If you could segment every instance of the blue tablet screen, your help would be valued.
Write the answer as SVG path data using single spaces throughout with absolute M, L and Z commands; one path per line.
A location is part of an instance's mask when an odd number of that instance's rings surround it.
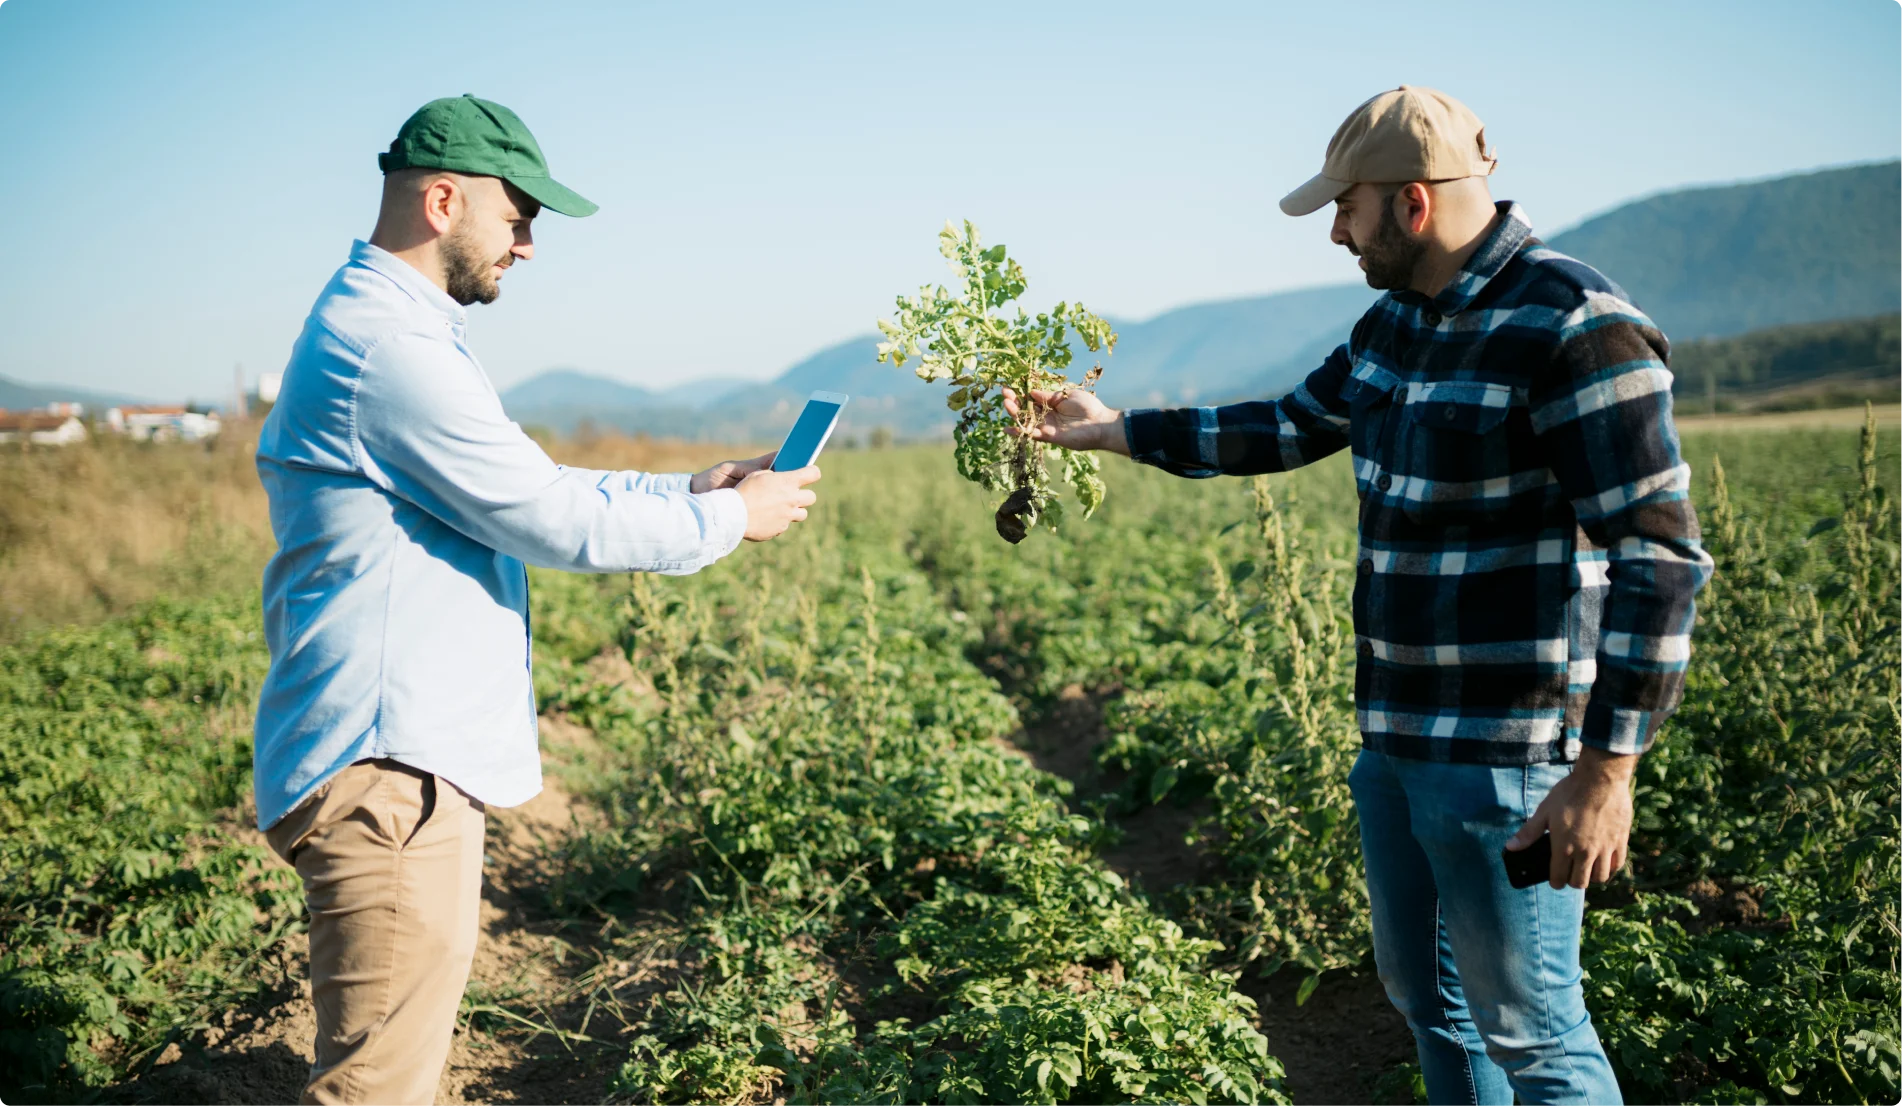
M 815 459 L 840 409 L 841 405 L 809 399 L 778 453 L 772 467 L 774 471 L 788 471 L 804 467 Z

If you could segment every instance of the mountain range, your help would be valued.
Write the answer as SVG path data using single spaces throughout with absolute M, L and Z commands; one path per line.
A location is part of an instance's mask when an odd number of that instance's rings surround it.
M 58 385 L 25 384 L 0 375 L 0 410 L 31 410 L 55 402 L 77 402 L 83 404 L 87 412 L 101 412 L 112 406 L 150 402 L 114 393 L 97 392 Z
M 1680 190 L 1633 201 L 1551 237 L 1546 244 L 1611 276 L 1677 345 L 1844 319 L 1859 319 L 1896 311 L 1902 304 L 1902 162 L 1889 162 L 1786 176 L 1763 181 Z M 1337 322 L 1324 340 L 1309 345 L 1235 394 L 1277 396 L 1289 390 L 1345 336 L 1357 314 Z
M 1551 239 L 1550 246 L 1600 268 L 1626 289 L 1674 341 L 1723 337 L 1765 327 L 1895 313 L 1902 290 L 1897 244 L 1902 238 L 1902 166 L 1892 161 L 1732 185 L 1671 192 L 1628 203 Z
M 1549 245 L 1605 271 L 1679 343 L 1737 335 L 1750 329 L 1868 316 L 1902 308 L 1902 162 L 1884 162 L 1728 185 L 1674 190 L 1618 206 L 1547 240 Z M 782 432 L 808 392 L 822 388 L 851 395 L 842 432 L 885 426 L 908 436 L 941 432 L 952 423 L 939 389 L 919 385 L 909 372 L 876 363 L 877 335 L 861 335 L 818 351 L 766 383 L 720 381 L 655 392 L 565 368 L 516 385 L 501 397 L 516 420 L 568 431 L 585 416 L 596 425 L 649 432 L 735 440 L 763 440 Z M 1177 308 L 1140 322 L 1113 320 L 1119 340 L 1100 389 L 1107 403 L 1130 405 L 1188 404 L 1285 393 L 1342 339 L 1376 296 L 1366 285 L 1342 284 Z
M 1550 238 L 1550 246 L 1595 266 L 1618 282 L 1676 343 L 1728 337 L 1769 327 L 1883 315 L 1902 307 L 1902 162 L 1888 161 L 1731 184 L 1676 190 L 1631 201 Z M 818 389 L 852 395 L 839 431 L 849 437 L 883 426 L 907 437 L 947 432 L 953 416 L 943 407 L 944 389 L 920 384 L 910 371 L 876 363 L 874 333 L 845 339 L 800 361 L 769 381 L 703 380 L 663 389 L 647 389 L 570 367 L 549 370 L 506 390 L 501 397 L 511 417 L 523 423 L 571 433 L 585 421 L 604 429 L 726 441 L 766 441 L 784 433 L 807 394 Z M 1377 295 L 1362 284 L 1341 284 L 1185 306 L 1144 320 L 1111 319 L 1120 338 L 1098 391 L 1113 405 L 1208 402 L 1284 394 L 1320 361 Z M 123 398 L 81 395 L 72 389 L 14 383 L 0 376 L 0 407 L 29 407 L 62 397 L 97 403 Z
M 1768 327 L 1871 316 L 1896 311 L 1902 296 L 1902 163 L 1891 161 L 1802 173 L 1772 179 L 1678 190 L 1634 200 L 1551 237 L 1547 244 L 1605 271 L 1676 341 L 1722 338 Z M 764 383 L 712 382 L 656 393 L 571 370 L 543 374 L 510 388 L 502 397 L 513 418 L 568 431 L 585 415 L 603 428 L 675 434 L 692 425 L 691 436 L 720 440 L 766 440 L 784 431 L 807 393 L 823 388 L 852 395 L 840 432 L 849 434 L 883 425 L 903 435 L 940 434 L 951 425 L 942 392 L 875 360 L 876 335 L 867 333 L 825 348 Z M 1122 405 L 1207 402 L 1286 393 L 1340 341 L 1377 294 L 1361 284 L 1328 286 L 1182 307 L 1143 321 L 1112 320 L 1120 338 L 1099 390 L 1107 402 Z

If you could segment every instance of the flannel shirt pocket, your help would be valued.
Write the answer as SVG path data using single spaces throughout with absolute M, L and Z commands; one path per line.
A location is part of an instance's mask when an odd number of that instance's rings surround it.
M 1379 444 L 1386 440 L 1385 422 L 1393 416 L 1392 400 L 1399 383 L 1397 378 L 1382 369 L 1359 370 L 1342 383 L 1340 397 L 1348 404 L 1352 435 L 1355 440 L 1355 474 L 1358 493 L 1363 501 L 1376 492 L 1375 476 L 1376 466 L 1367 463 L 1366 458 L 1386 456 L 1386 452 Z
M 1504 424 L 1512 409 L 1514 397 L 1511 386 L 1474 381 L 1445 381 L 1409 384 L 1403 410 L 1408 423 L 1410 483 L 1402 505 L 1406 515 L 1418 523 L 1463 524 L 1494 517 L 1507 507 L 1513 463 Z
M 1343 380 L 1339 395 L 1351 408 L 1360 409 L 1385 400 L 1399 383 L 1389 376 L 1368 376 L 1352 375 Z

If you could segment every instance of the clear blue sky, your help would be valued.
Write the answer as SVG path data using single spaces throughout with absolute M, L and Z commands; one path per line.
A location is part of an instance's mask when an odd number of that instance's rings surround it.
M 1069 299 L 1132 319 L 1193 302 L 1359 278 L 1347 255 L 1326 243 L 1326 215 L 1287 219 L 1274 201 L 1313 172 L 1338 121 L 1367 95 L 1403 82 L 1447 89 L 1479 113 L 1502 157 L 1494 194 L 1520 200 L 1548 234 L 1636 196 L 1668 188 L 1896 156 L 1902 139 L 1902 17 L 1894 0 L 1651 0 L 1581 3 L 1234 3 L 676 4 L 5 0 L 0 12 L 0 193 L 8 251 L 0 272 L 0 375 L 174 398 L 222 399 L 237 361 L 252 375 L 279 368 L 317 290 L 372 223 L 379 182 L 373 159 L 411 110 L 432 97 L 470 92 L 511 105 L 538 135 L 557 177 L 602 205 L 589 220 L 538 219 L 536 260 L 510 272 L 500 301 L 473 314 L 472 343 L 501 387 L 559 365 L 659 387 L 710 376 L 770 377 L 813 350 L 867 329 L 896 293 L 943 277 L 934 234 L 947 217 L 971 218 L 1025 261 L 1034 301 Z

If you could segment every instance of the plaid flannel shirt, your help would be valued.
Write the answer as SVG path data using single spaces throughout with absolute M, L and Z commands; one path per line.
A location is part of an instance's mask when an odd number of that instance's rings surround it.
M 1499 765 L 1570 762 L 1584 744 L 1616 753 L 1642 753 L 1681 697 L 1697 591 L 1710 576 L 1672 418 L 1667 340 L 1618 287 L 1592 268 L 1540 244 L 1518 205 L 1501 202 L 1496 227 L 1440 295 L 1390 291 L 1372 306 L 1341 345 L 1293 392 L 1277 401 L 1127 413 L 1126 430 L 1133 458 L 1188 478 L 1284 471 L 1351 446 L 1360 501 L 1354 620 L 1358 651 L 1356 705 L 1365 748 L 1412 758 Z

